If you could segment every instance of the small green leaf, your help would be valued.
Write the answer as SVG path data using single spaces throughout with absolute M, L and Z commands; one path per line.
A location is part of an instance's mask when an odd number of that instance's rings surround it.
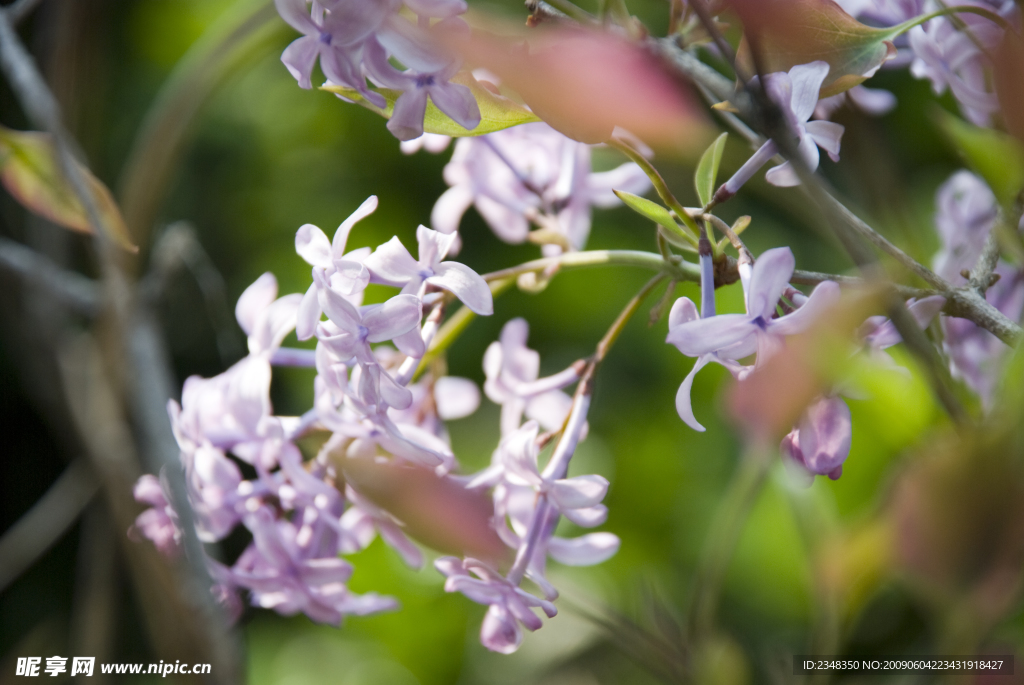
M 715 190 L 715 185 L 720 164 L 726 141 L 729 133 L 722 133 L 704 153 L 697 167 L 695 175 L 695 185 L 702 207 L 706 207 L 710 202 Z
M 678 225 L 669 210 L 658 204 L 645 198 L 623 191 L 615 190 L 613 191 L 626 206 L 641 215 L 653 221 L 665 229 L 668 235 L 664 236 L 676 245 L 676 239 L 682 238 L 687 245 L 696 245 L 694 238 L 683 231 Z
M 16 131 L 0 126 L 0 181 L 15 200 L 32 212 L 66 228 L 85 233 L 94 233 L 88 214 L 56 162 L 56 150 L 51 136 L 45 133 Z M 126 224 L 110 191 L 84 166 L 78 163 L 78 168 L 88 182 L 100 219 L 110 238 L 123 248 L 135 252 L 138 248 L 132 243 Z
M 460 137 L 483 135 L 522 124 L 541 121 L 534 113 L 512 100 L 489 90 L 478 82 L 470 73 L 462 72 L 452 78 L 451 82 L 466 86 L 471 90 L 480 110 L 482 122 L 475 128 L 469 131 L 457 123 L 436 107 L 432 100 L 428 100 L 424 122 L 424 132 Z M 386 107 L 382 109 L 368 102 L 355 90 L 339 86 L 324 86 L 320 89 L 340 95 L 388 119 L 392 116 L 395 102 L 403 91 L 383 88 L 371 88 L 386 99 Z
M 945 111 L 938 110 L 939 125 L 970 167 L 986 181 L 1002 206 L 1009 209 L 1024 188 L 1024 146 L 1015 138 L 1005 133 L 991 129 L 981 128 L 968 123 Z

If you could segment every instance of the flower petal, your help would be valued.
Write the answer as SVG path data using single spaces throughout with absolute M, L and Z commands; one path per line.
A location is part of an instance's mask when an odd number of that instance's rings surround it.
M 471 310 L 476 314 L 486 316 L 493 314 L 493 300 L 490 288 L 485 280 L 469 267 L 457 262 L 442 262 L 434 268 L 435 275 L 428 278 L 427 283 L 440 287 L 453 293 Z
M 561 563 L 572 566 L 588 566 L 601 563 L 612 557 L 618 550 L 621 544 L 619 538 L 613 534 L 605 532 L 598 532 L 571 539 L 554 537 L 548 542 L 548 552 L 551 557 Z
M 668 318 L 668 326 L 670 330 L 682 324 L 697 320 L 700 318 L 696 305 L 688 297 L 681 297 L 676 300 L 671 309 Z
M 835 282 L 825 281 L 817 286 L 802 306 L 794 312 L 769 322 L 768 329 L 772 334 L 784 336 L 800 333 L 813 324 L 815 320 L 821 316 L 838 302 L 841 296 L 840 287 Z
M 682 420 L 689 426 L 695 430 L 704 433 L 706 429 L 697 421 L 693 413 L 691 397 L 692 386 L 696 375 L 710 360 L 709 356 L 703 355 L 698 357 L 690 371 L 680 386 L 675 399 L 677 412 Z
M 336 231 L 331 245 L 332 255 L 333 259 L 340 259 L 344 256 L 346 243 L 349 235 L 355 224 L 375 211 L 378 205 L 378 199 L 376 195 L 371 195 L 347 218 L 343 222 Z
M 845 129 L 842 125 L 827 121 L 811 121 L 806 124 L 805 128 L 816 144 L 826 151 L 833 161 L 839 161 L 839 156 L 841 141 Z
M 685 356 L 697 357 L 724 348 L 744 340 L 757 330 L 748 316 L 739 314 L 723 314 L 682 324 L 669 331 L 666 341 L 676 346 Z
M 401 294 L 393 297 L 379 305 L 375 305 L 365 308 L 361 323 L 369 330 L 367 340 L 372 343 L 386 341 L 408 331 L 419 324 L 422 314 L 422 302 L 413 295 Z
M 474 194 L 468 186 L 459 184 L 451 187 L 440 196 L 436 202 L 431 213 L 431 224 L 435 230 L 444 233 L 453 233 L 457 231 L 462 217 L 468 208 L 473 204 Z
M 331 245 L 323 231 L 313 224 L 304 224 L 298 230 L 295 237 L 295 248 L 298 255 L 311 265 L 326 268 L 331 267 Z
M 592 507 L 600 503 L 607 493 L 609 483 L 607 479 L 599 475 L 586 475 L 567 479 L 557 480 L 553 483 L 549 494 L 556 505 L 561 509 L 578 509 Z
M 818 101 L 821 87 L 830 70 L 830 66 L 827 62 L 819 60 L 808 64 L 794 66 L 789 72 L 790 79 L 792 86 L 791 109 L 798 122 L 807 122 L 812 114 Z
M 788 247 L 769 249 L 759 257 L 754 266 L 747 298 L 747 311 L 752 318 L 760 317 L 766 322 L 771 320 L 779 300 L 786 289 L 795 267 L 795 258 Z
M 236 318 L 241 328 L 247 335 L 251 335 L 261 317 L 265 311 L 277 297 L 278 285 L 276 278 L 271 272 L 266 272 L 245 289 L 237 302 L 235 310 Z
M 375 251 L 365 259 L 363 263 L 371 272 L 376 279 L 397 287 L 402 286 L 417 274 L 420 266 L 396 236 L 378 247 Z
M 435 404 L 439 418 L 446 421 L 462 418 L 473 414 L 480 405 L 480 391 L 476 383 L 469 379 L 450 376 L 445 376 L 438 379 L 434 384 L 433 392 Z

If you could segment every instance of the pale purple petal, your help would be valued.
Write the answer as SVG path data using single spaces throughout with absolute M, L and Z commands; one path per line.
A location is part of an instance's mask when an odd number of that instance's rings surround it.
M 361 318 L 357 309 L 339 294 L 333 291 L 325 281 L 323 273 L 314 269 L 314 279 L 317 286 L 317 294 L 321 309 L 335 325 L 347 333 L 355 334 L 359 329 Z
M 447 82 L 429 87 L 429 94 L 436 107 L 465 129 L 472 130 L 478 126 L 481 120 L 479 107 L 470 89 L 464 85 Z
M 305 34 L 315 36 L 319 34 L 320 30 L 319 26 L 314 22 L 307 7 L 306 0 L 275 0 L 275 6 L 282 19 L 298 31 Z
M 389 284 L 398 286 L 403 285 L 416 275 L 420 269 L 419 265 L 398 238 L 395 236 L 386 243 L 382 244 L 370 255 L 363 262 L 373 275 Z
M 435 275 L 428 278 L 427 283 L 440 287 L 453 293 L 471 310 L 476 314 L 485 316 L 493 314 L 493 301 L 490 288 L 485 280 L 469 267 L 457 262 L 442 262 L 434 268 Z
M 651 181 L 636 163 L 629 162 L 609 171 L 589 174 L 587 178 L 587 183 L 590 203 L 597 207 L 606 208 L 619 206 L 621 202 L 612 190 L 618 190 L 638 195 L 646 193 L 651 187 Z
M 331 246 L 332 259 L 340 259 L 344 256 L 347 240 L 350 233 L 355 224 L 375 211 L 378 206 L 378 199 L 376 195 L 371 195 L 347 218 L 343 222 L 336 231 Z
M 795 258 L 788 247 L 769 249 L 759 257 L 754 265 L 747 300 L 747 311 L 752 318 L 760 317 L 766 322 L 774 315 L 777 304 L 787 287 L 795 268 Z
M 687 297 L 680 297 L 674 303 L 668 316 L 668 326 L 670 330 L 682 324 L 697 320 L 701 318 L 695 304 Z
M 788 71 L 792 86 L 791 109 L 798 122 L 806 122 L 811 116 L 818 101 L 821 87 L 830 70 L 829 63 L 822 61 L 817 61 L 807 64 L 795 66 Z
M 680 386 L 675 399 L 677 412 L 682 420 L 688 425 L 696 431 L 703 432 L 706 430 L 696 419 L 693 413 L 691 397 L 692 387 L 696 374 L 710 361 L 709 357 L 705 355 L 697 358 L 692 368 Z
M 446 257 L 457 235 L 452 233 L 445 233 L 430 229 L 420 224 L 417 229 L 418 253 L 419 260 L 418 264 L 422 267 L 433 269 Z
M 811 121 L 806 124 L 807 133 L 811 136 L 815 143 L 827 152 L 833 161 L 838 162 L 840 149 L 841 139 L 845 129 L 842 125 L 827 121 Z
M 311 77 L 313 68 L 320 51 L 320 45 L 317 38 L 310 36 L 305 36 L 297 39 L 290 44 L 282 54 L 281 60 L 301 88 L 312 89 Z
M 251 335 L 257 324 L 260 317 L 277 297 L 278 285 L 276 278 L 271 272 L 266 272 L 245 289 L 237 302 L 235 310 L 236 318 L 241 328 L 247 335 Z
M 349 297 L 364 290 L 370 281 L 370 274 L 366 266 L 359 262 L 344 260 L 338 260 L 333 263 L 334 270 L 329 279 L 330 287 L 344 295 Z
M 791 335 L 805 331 L 818 319 L 837 304 L 841 296 L 840 287 L 835 282 L 825 281 L 817 286 L 808 298 L 807 302 L 795 311 L 780 318 L 769 322 L 769 329 L 773 334 L 784 336 Z
M 735 314 L 723 314 L 706 319 L 701 319 L 679 325 L 668 333 L 666 341 L 676 346 L 684 355 L 695 357 L 738 343 L 755 333 L 756 329 L 747 315 Z
M 550 495 L 554 503 L 561 509 L 578 509 L 592 507 L 600 503 L 607 493 L 609 481 L 600 475 L 586 475 L 572 478 L 557 480 L 551 486 Z
M 554 537 L 548 542 L 548 552 L 552 558 L 564 564 L 572 566 L 588 566 L 601 563 L 612 557 L 618 550 L 620 546 L 620 539 L 613 534 L 605 532 L 598 532 L 571 539 Z
M 298 255 L 311 265 L 326 268 L 331 267 L 331 245 L 325 234 L 316 226 L 311 224 L 305 224 L 298 229 L 295 239 L 295 248 Z
M 389 340 L 418 326 L 422 315 L 422 302 L 414 296 L 406 294 L 399 294 L 379 305 L 372 305 L 364 308 L 362 323 L 368 330 L 367 341 L 374 343 Z
M 480 391 L 476 383 L 469 379 L 450 376 L 443 376 L 434 383 L 433 391 L 438 417 L 446 421 L 462 418 L 473 414 L 480 405 Z
M 545 430 L 557 430 L 561 428 L 572 407 L 572 398 L 564 392 L 556 390 L 537 395 L 528 399 L 524 410 L 528 418 L 537 421 Z
M 306 340 L 311 338 L 314 334 L 316 330 L 316 325 L 320 321 L 322 313 L 318 297 L 316 283 L 314 282 L 307 290 L 300 303 L 296 316 L 296 335 L 299 340 Z
M 413 401 L 413 397 L 411 391 L 407 388 L 398 384 L 385 370 L 381 369 L 379 379 L 379 385 L 382 398 L 389 406 L 399 410 L 404 410 L 411 406 Z
M 295 328 L 297 319 L 297 312 L 303 297 L 296 293 L 282 297 L 275 301 L 267 308 L 259 319 L 255 329 L 249 337 L 248 346 L 251 353 L 258 354 L 279 348 L 285 337 Z
M 602 524 L 606 521 L 608 513 L 607 507 L 601 503 L 592 507 L 577 509 L 567 509 L 561 511 L 562 515 L 573 523 L 582 527 L 594 527 Z
M 486 614 L 481 629 L 480 637 L 482 645 L 492 651 L 504 654 L 514 653 L 518 648 L 522 640 L 522 632 L 517 622 L 504 607 L 498 604 L 492 604 Z
M 395 336 L 392 341 L 398 350 L 410 357 L 417 358 L 422 358 L 426 350 L 426 344 L 423 342 L 421 330 L 418 326 L 414 326 L 406 332 Z
M 799 430 L 799 445 L 807 469 L 815 474 L 828 475 L 843 463 L 849 454 L 852 437 L 851 415 L 848 407 L 844 401 L 837 397 L 826 397 L 809 406 L 800 423 Z
M 400 140 L 408 140 L 422 135 L 427 102 L 427 90 L 415 87 L 405 92 L 396 100 L 392 116 L 386 126 L 393 135 Z

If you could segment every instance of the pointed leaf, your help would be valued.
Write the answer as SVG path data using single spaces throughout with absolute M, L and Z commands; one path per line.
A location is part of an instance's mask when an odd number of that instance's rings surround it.
M 887 60 L 895 57 L 896 51 L 891 42 L 906 27 L 874 28 L 857 21 L 832 0 L 730 0 L 730 4 L 741 16 L 747 38 L 741 46 L 737 57 L 750 73 L 754 73 L 754 61 L 751 54 L 751 40 L 760 52 L 760 65 L 765 73 L 785 72 L 794 66 L 823 59 L 831 69 L 820 91 L 820 97 L 826 97 L 843 92 L 866 80 Z
M 674 242 L 673 238 L 682 238 L 684 245 L 693 245 L 693 239 L 680 228 L 668 210 L 659 204 L 645 198 L 624 191 L 613 190 L 617 197 L 628 207 L 639 214 L 655 222 L 666 229 L 666 238 Z
M 424 122 L 424 132 L 460 137 L 481 135 L 505 129 L 521 124 L 540 121 L 540 118 L 524 107 L 512 100 L 495 93 L 480 84 L 471 74 L 463 72 L 452 78 L 450 82 L 466 86 L 471 90 L 480 110 L 482 122 L 472 130 L 465 129 L 436 107 L 432 100 L 428 100 Z M 380 108 L 368 102 L 355 90 L 339 86 L 327 85 L 320 89 L 340 95 L 388 119 L 392 116 L 396 100 L 404 91 L 381 88 L 372 88 L 387 100 L 386 108 Z
M 728 133 L 722 133 L 704 153 L 697 167 L 695 175 L 695 183 L 698 196 L 702 207 L 706 207 L 714 195 L 717 176 Z
M 1010 207 L 1024 186 L 1024 146 L 1016 138 L 997 130 L 977 127 L 942 110 L 938 110 L 939 125 L 969 166 L 984 179 L 1004 207 Z
M 85 233 L 94 233 L 86 211 L 56 161 L 56 150 L 51 136 L 45 133 L 16 131 L 0 126 L 0 181 L 11 195 L 28 210 L 66 228 Z M 110 238 L 123 248 L 134 252 L 138 249 L 131 241 L 126 224 L 110 191 L 84 166 L 75 162 L 87 181 L 102 222 Z

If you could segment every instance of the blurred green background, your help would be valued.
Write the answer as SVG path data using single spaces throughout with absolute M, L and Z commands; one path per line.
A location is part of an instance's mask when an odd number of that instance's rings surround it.
M 380 540 L 354 558 L 353 590 L 392 594 L 403 604 L 399 613 L 348 619 L 340 630 L 249 608 L 239 623 L 252 685 L 512 683 L 641 683 L 657 680 L 658 657 L 629 647 L 650 634 L 677 648 L 692 576 L 709 524 L 742 452 L 737 429 L 719 411 L 727 373 L 715 365 L 698 375 L 693 394 L 697 417 L 709 430 L 698 434 L 680 422 L 672 401 L 692 362 L 664 343 L 665 320 L 648 327 L 646 306 L 627 329 L 599 373 L 589 435 L 572 464 L 573 474 L 600 473 L 611 480 L 607 529 L 622 538 L 621 551 L 597 568 L 551 568 L 552 581 L 564 592 L 559 614 L 512 656 L 490 655 L 477 641 L 484 608 L 442 590 L 442 577 L 430 567 L 413 573 Z M 686 657 L 706 682 L 777 682 L 791 679 L 791 653 L 808 653 L 821 637 L 823 614 L 838 612 L 841 636 L 834 653 L 917 654 L 941 649 L 953 595 L 930 591 L 892 561 L 886 510 L 896 480 L 922 452 L 921 444 L 943 439 L 946 422 L 913 364 L 898 348 L 895 356 L 912 368 L 908 375 L 866 366 L 857 371 L 865 398 L 850 401 L 854 427 L 853 448 L 840 481 L 817 480 L 810 490 L 793 489 L 777 465 L 754 507 L 728 572 L 720 611 L 721 640 Z M 284 293 L 306 290 L 310 268 L 294 253 L 294 232 L 304 222 L 318 225 L 329 234 L 367 195 L 378 194 L 381 207 L 352 233 L 348 247 L 376 246 L 396 234 L 410 247 L 445 184 L 440 173 L 450 153 L 403 155 L 379 117 L 322 92 L 300 90 L 278 59 L 293 33 L 281 23 L 272 40 L 224 81 L 200 111 L 159 213 L 158 227 L 186 220 L 226 283 L 228 305 L 263 271 L 273 271 Z M 47 0 L 20 31 L 48 75 L 96 174 L 116 191 L 128 152 L 153 99 L 177 62 L 231 4 L 223 0 Z M 930 122 L 935 100 L 927 85 L 902 72 L 882 72 L 871 84 L 897 92 L 899 109 L 877 120 L 844 109 L 837 118 L 847 126 L 841 165 L 823 162 L 824 173 L 882 232 L 927 264 L 938 245 L 931 226 L 935 187 L 961 165 Z M 649 274 L 622 267 L 563 273 L 540 295 L 511 291 L 496 301 L 494 317 L 476 320 L 448 353 L 449 371 L 482 383 L 481 354 L 507 320 L 522 315 L 531 323 L 530 346 L 542 354 L 542 375 L 591 353 L 595 343 Z M 0 344 L 0 415 L 4 427 L 0 530 L 6 530 L 47 489 L 71 457 L 47 412 L 30 360 L 32 335 L 10 314 L 20 293 L 3 275 L 4 334 Z M 16 656 L 67 654 L 88 619 L 88 551 L 96 544 L 87 517 L 0 595 L 0 683 L 12 682 Z M 754 216 L 746 240 L 756 254 L 774 246 L 791 245 L 800 268 L 841 273 L 850 267 L 797 190 L 769 189 L 761 177 L 723 211 L 723 217 Z M 160 300 L 160 316 L 178 380 L 221 372 L 227 365 L 194 277 L 178 270 Z M 116 546 L 110 548 L 106 661 L 153 661 L 154 657 Z M 7 195 L 0 195 L 0 232 L 25 243 L 57 250 L 88 270 L 88 240 L 30 219 Z M 535 245 L 506 246 L 471 209 L 462 222 L 462 261 L 482 274 L 537 257 Z M 464 473 L 486 465 L 497 440 L 498 409 L 486 399 L 477 414 L 449 425 Z M 651 226 L 624 208 L 595 212 L 590 248 L 655 250 Z M 312 404 L 312 371 L 282 370 L 274 375 L 273 398 L 277 414 L 300 414 Z M 983 644 L 1013 652 L 1024 633 L 1015 599 Z M 684 204 L 695 204 L 691 166 L 666 160 L 657 164 Z M 668 4 L 655 0 L 628 3 L 656 34 L 667 26 Z M 0 86 L 0 122 L 15 129 L 27 126 L 5 83 Z M 742 295 L 737 284 L 717 292 L 719 310 L 741 311 Z M 750 151 L 734 138 L 727 149 L 722 176 L 738 167 Z M 597 151 L 594 164 L 607 169 L 622 162 L 614 152 Z M 584 618 L 592 612 L 612 618 L 611 631 Z M 231 538 L 224 547 L 237 554 L 245 540 Z M 514 0 L 495 10 L 523 15 Z M 676 292 L 697 299 L 696 286 L 683 285 Z M 245 340 L 233 330 L 239 355 Z

